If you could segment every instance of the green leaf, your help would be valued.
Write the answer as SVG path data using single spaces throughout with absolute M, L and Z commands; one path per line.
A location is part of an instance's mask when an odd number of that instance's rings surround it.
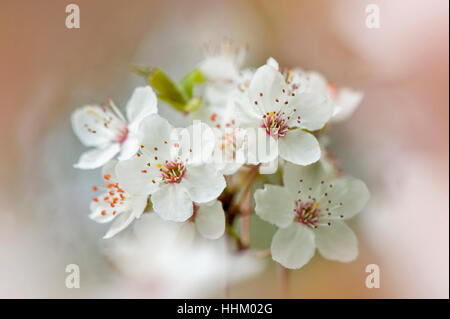
M 163 71 L 158 68 L 153 68 L 151 72 L 147 79 L 148 84 L 155 90 L 160 97 L 177 104 L 185 104 L 186 100 L 183 95 L 183 94 L 177 86 Z
M 190 112 L 195 110 L 199 108 L 197 107 L 200 107 L 202 100 L 200 97 L 193 97 L 188 101 L 184 107 L 184 111 L 186 112 Z
M 189 99 L 192 99 L 193 95 L 193 90 L 194 86 L 202 83 L 206 81 L 206 77 L 203 74 L 199 69 L 195 69 L 190 72 L 181 80 L 180 85 L 186 95 Z
M 136 74 L 145 78 L 147 83 L 154 89 L 159 99 L 167 103 L 176 109 L 182 112 L 188 112 L 197 109 L 201 103 L 201 98 L 193 96 L 193 92 L 194 86 L 202 83 L 206 81 L 206 79 L 199 69 L 195 69 L 186 75 L 178 85 L 170 79 L 161 69 L 157 68 L 151 69 L 147 67 L 137 65 L 132 67 L 132 71 Z
M 143 77 L 147 80 L 151 72 L 150 68 L 145 66 L 138 65 L 134 65 L 131 67 L 131 71 L 136 74 Z

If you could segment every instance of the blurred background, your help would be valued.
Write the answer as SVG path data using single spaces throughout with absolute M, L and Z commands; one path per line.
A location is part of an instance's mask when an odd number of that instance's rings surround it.
M 0 0 L 0 130 L 1 134 L 0 185 L 0 298 L 30 298 L 195 297 L 392 298 L 448 298 L 449 291 L 449 2 L 445 0 L 419 1 L 389 0 L 293 1 L 144 1 L 78 0 L 16 1 Z M 134 63 L 160 67 L 177 80 L 205 57 L 202 48 L 205 43 L 218 43 L 226 37 L 250 48 L 246 65 L 256 67 L 272 55 L 283 65 L 317 70 L 336 83 L 364 90 L 365 96 L 362 105 L 349 119 L 332 127 L 331 146 L 348 173 L 364 180 L 372 191 L 371 204 L 350 224 L 359 237 L 360 257 L 349 265 L 328 261 L 317 255 L 302 270 L 288 272 L 289 288 L 287 293 L 281 289 L 279 269 L 267 259 L 255 263 L 251 260 L 233 261 L 233 278 L 227 276 L 231 268 L 216 270 L 224 256 L 216 257 L 207 246 L 190 254 L 182 253 L 177 261 L 171 259 L 179 247 L 160 247 L 161 236 L 140 241 L 126 233 L 109 242 L 100 239 L 108 226 L 98 224 L 88 219 L 91 186 L 100 182 L 100 171 L 76 171 L 72 166 L 84 149 L 71 131 L 70 114 L 76 107 L 112 97 L 122 108 L 135 87 L 144 83 L 128 69 Z M 80 265 L 81 289 L 66 289 L 65 266 L 74 263 Z M 381 273 L 380 289 L 368 289 L 365 285 L 367 264 L 379 264 Z M 80 29 L 67 29 L 65 7 L 71 3 L 80 5 Z M 370 2 L 380 7 L 380 29 L 367 29 L 365 8 Z M 145 220 L 128 232 L 145 233 L 142 229 L 149 220 Z M 157 253 L 158 249 L 173 252 L 165 262 Z M 226 285 L 216 284 L 219 276 L 228 279 Z M 134 250 L 121 247 L 127 241 Z M 162 113 L 170 115 L 170 110 L 163 108 Z

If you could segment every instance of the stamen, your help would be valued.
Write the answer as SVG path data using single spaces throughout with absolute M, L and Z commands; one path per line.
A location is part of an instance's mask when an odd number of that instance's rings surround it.
M 162 180 L 166 183 L 172 184 L 181 182 L 181 181 L 185 174 L 185 168 L 184 164 L 180 161 L 173 161 L 165 163 L 165 166 L 162 166 L 160 171 L 161 171 Z

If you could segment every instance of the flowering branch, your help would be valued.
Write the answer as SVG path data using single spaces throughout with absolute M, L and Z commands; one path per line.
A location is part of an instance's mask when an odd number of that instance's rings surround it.
M 318 72 L 280 68 L 276 60 L 270 57 L 265 64 L 256 69 L 242 69 L 243 53 L 227 45 L 207 58 L 178 82 L 174 81 L 160 69 L 134 65 L 133 72 L 145 79 L 146 86 L 136 88 L 127 105 L 124 115 L 111 99 L 108 104 L 82 107 L 74 112 L 71 119 L 74 131 L 84 145 L 94 148 L 82 154 L 75 167 L 82 169 L 103 168 L 102 174 L 105 186 L 92 188 L 96 193 L 90 206 L 92 219 L 100 223 L 115 221 L 104 238 L 110 238 L 127 227 L 145 211 L 154 211 L 162 220 L 193 225 L 200 235 L 209 240 L 218 239 L 225 234 L 235 241 L 237 251 L 247 251 L 261 257 L 268 256 L 283 266 L 282 277 L 287 288 L 287 269 L 297 269 L 309 262 L 317 248 L 324 258 L 348 263 L 358 256 L 356 236 L 344 221 L 355 216 L 363 209 L 370 197 L 368 189 L 362 181 L 343 175 L 336 165 L 337 160 L 328 150 L 328 134 L 332 133 L 330 123 L 348 118 L 361 102 L 362 93 L 346 88 L 338 88 Z M 255 252 L 250 242 L 250 215 L 254 212 L 264 221 L 278 227 L 269 250 Z M 158 100 L 166 103 L 183 114 L 187 123 L 194 123 L 183 128 L 176 128 L 158 114 Z M 264 170 L 278 163 L 273 175 L 264 175 Z M 240 220 L 240 233 L 235 232 L 235 220 Z

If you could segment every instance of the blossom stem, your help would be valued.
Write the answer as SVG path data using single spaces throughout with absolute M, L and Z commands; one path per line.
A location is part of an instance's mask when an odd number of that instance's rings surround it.
M 241 211 L 240 222 L 241 241 L 243 246 L 248 249 L 250 242 L 250 224 L 251 202 L 251 196 L 250 196 L 253 183 L 254 180 L 258 174 L 258 167 L 256 166 L 251 168 L 251 170 L 247 178 L 247 182 L 238 201 L 236 205 Z
M 226 230 L 229 235 L 233 238 L 234 238 L 238 247 L 238 250 L 240 250 L 244 249 L 244 247 L 242 243 L 241 237 L 235 232 L 231 225 L 227 224 L 226 225 Z

